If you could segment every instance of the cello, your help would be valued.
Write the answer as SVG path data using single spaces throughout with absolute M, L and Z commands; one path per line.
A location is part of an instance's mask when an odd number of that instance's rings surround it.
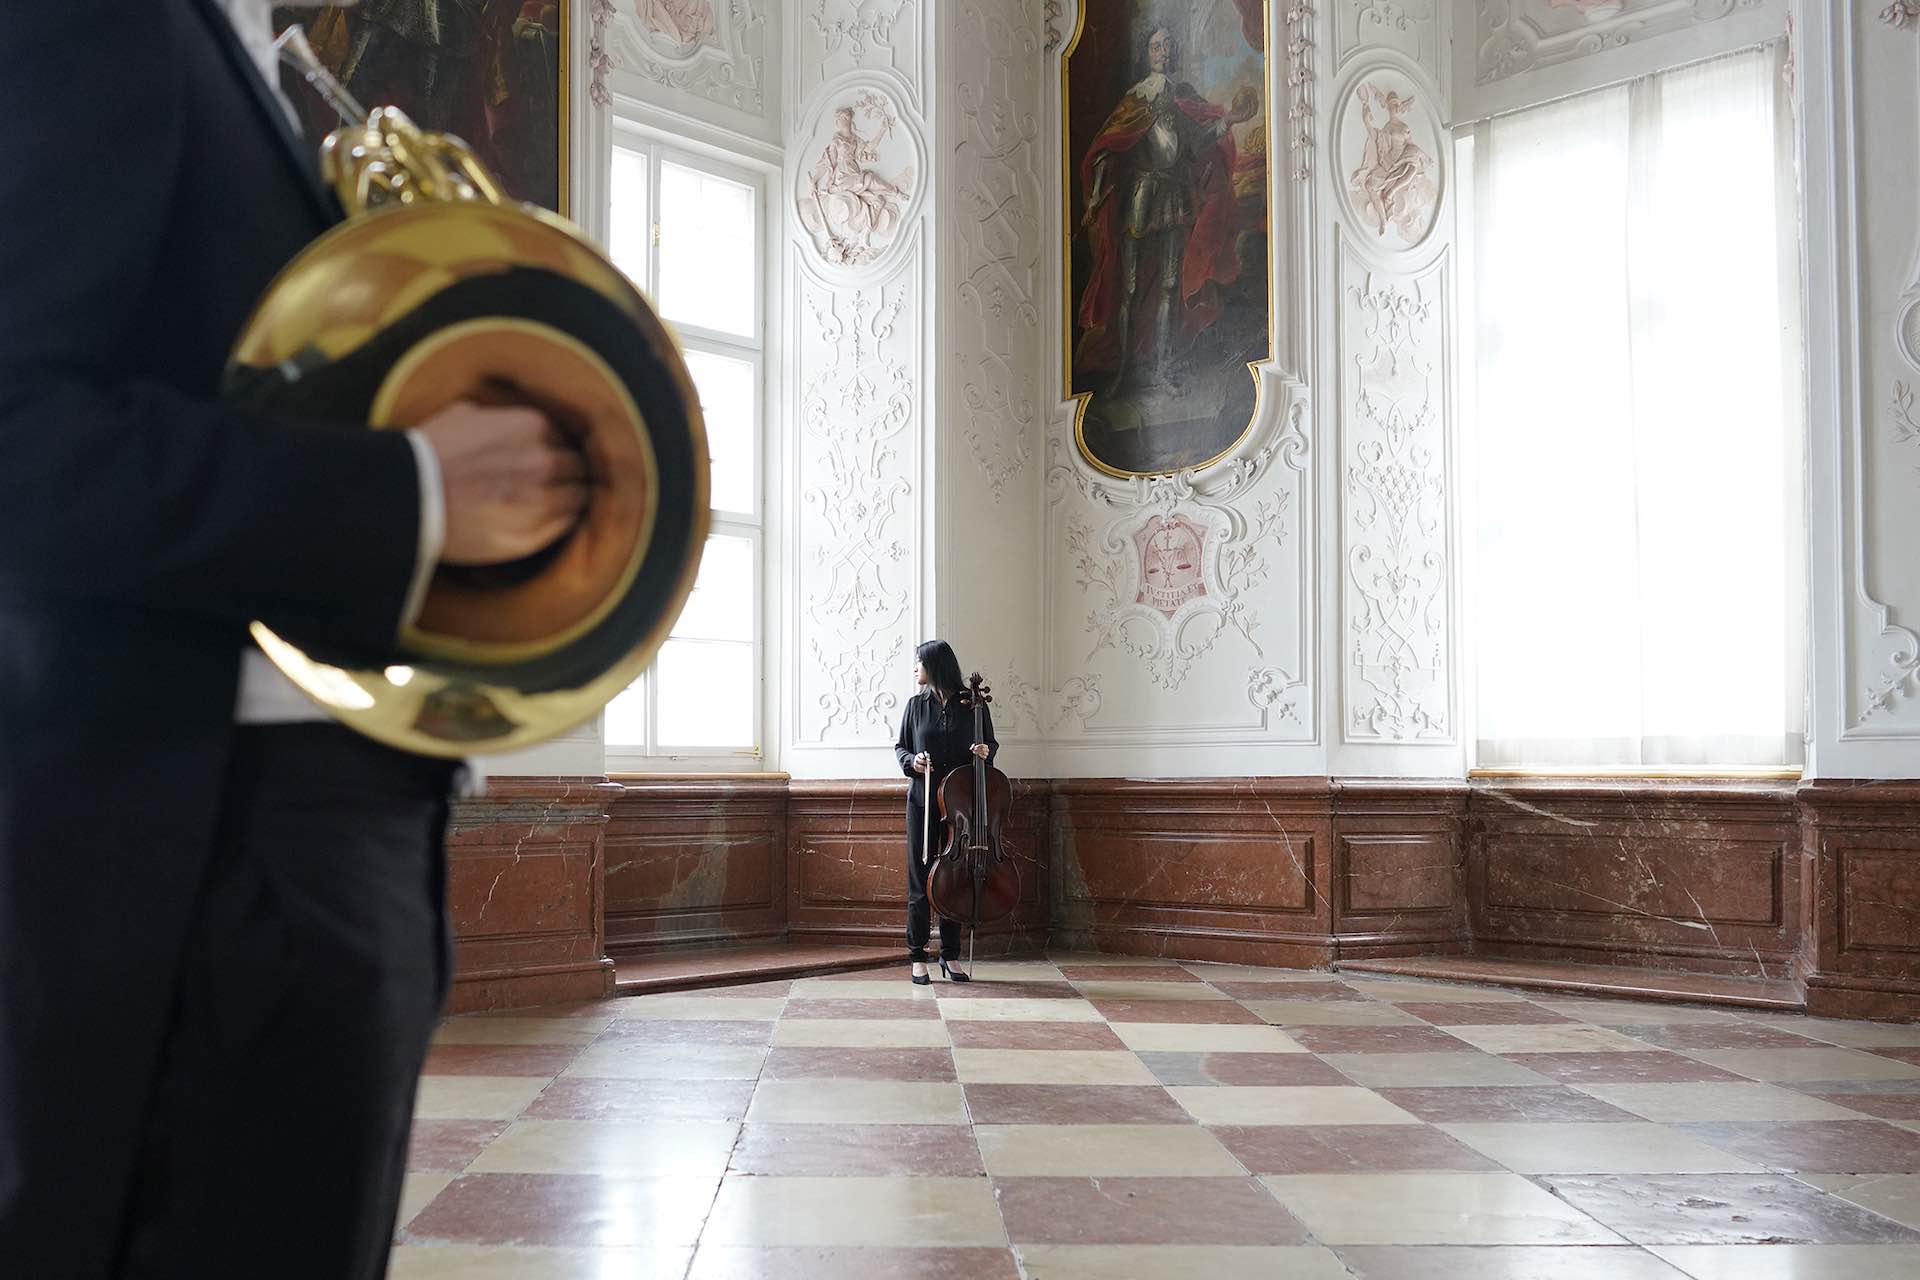
M 941 917 L 966 925 L 969 931 L 969 973 L 971 969 L 973 931 L 980 925 L 995 922 L 1010 914 L 1020 899 L 1020 880 L 1017 865 L 1003 841 L 1003 832 L 1012 801 L 1011 783 L 1006 775 L 976 754 L 967 765 L 954 769 L 941 781 L 937 795 L 944 840 L 927 873 L 928 903 Z M 984 741 L 984 706 L 993 699 L 977 671 L 957 697 L 974 712 L 974 743 Z

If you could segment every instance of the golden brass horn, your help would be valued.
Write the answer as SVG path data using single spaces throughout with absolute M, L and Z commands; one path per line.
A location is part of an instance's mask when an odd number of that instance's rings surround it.
M 355 652 L 321 636 L 294 636 L 255 621 L 251 634 L 269 658 L 328 713 L 366 736 L 413 753 L 449 757 L 523 749 L 585 723 L 647 668 L 691 592 L 709 524 L 707 447 L 698 397 L 681 354 L 665 325 L 617 267 L 570 223 L 538 207 L 510 201 L 466 145 L 450 135 L 420 130 L 397 108 L 363 109 L 317 60 L 296 26 L 278 41 L 282 53 L 349 121 L 322 144 L 322 171 L 348 215 L 284 268 L 257 305 L 230 354 L 225 389 L 237 401 L 314 418 L 362 420 L 377 428 L 415 426 L 455 400 L 531 404 L 548 413 L 585 453 L 594 485 L 586 512 L 567 538 L 514 565 L 436 570 L 419 617 L 386 653 Z

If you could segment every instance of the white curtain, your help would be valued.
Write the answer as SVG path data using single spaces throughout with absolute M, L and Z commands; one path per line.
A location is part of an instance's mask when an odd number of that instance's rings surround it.
M 1479 767 L 1697 768 L 1791 766 L 1801 763 L 1804 716 L 1803 499 L 1796 238 L 1788 123 L 1777 50 L 1755 50 L 1484 123 L 1474 136 L 1471 265 L 1476 356 L 1468 432 L 1474 513 L 1468 536 Z

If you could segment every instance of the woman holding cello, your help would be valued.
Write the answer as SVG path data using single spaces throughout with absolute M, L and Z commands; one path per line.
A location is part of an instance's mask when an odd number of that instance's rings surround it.
M 976 709 L 961 705 L 962 671 L 953 649 L 943 640 L 931 640 L 916 648 L 915 678 L 922 690 L 907 702 L 895 751 L 904 774 L 912 779 L 907 806 L 908 941 L 913 984 L 926 986 L 930 981 L 927 950 L 932 912 L 926 886 L 930 865 L 940 848 L 927 849 L 929 777 L 936 787 L 951 772 L 978 756 L 990 764 L 999 748 L 985 706 L 978 707 L 979 738 L 975 740 Z M 970 975 L 952 970 L 949 961 L 958 956 L 962 927 L 960 921 L 941 916 L 939 968 L 952 981 L 967 981 Z

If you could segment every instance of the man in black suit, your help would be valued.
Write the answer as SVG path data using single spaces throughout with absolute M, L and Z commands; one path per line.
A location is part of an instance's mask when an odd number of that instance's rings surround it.
M 66 0 L 47 21 L 0 23 L 0 1271 L 11 1277 L 379 1275 L 384 1271 L 418 1070 L 448 982 L 441 839 L 453 767 L 377 746 L 317 717 L 245 643 L 249 619 L 375 647 L 391 641 L 437 560 L 476 564 L 527 555 L 566 528 L 584 500 L 578 460 L 533 411 L 454 406 L 412 433 L 281 419 L 221 406 L 215 392 L 229 345 L 275 272 L 339 215 L 263 73 L 268 0 Z

